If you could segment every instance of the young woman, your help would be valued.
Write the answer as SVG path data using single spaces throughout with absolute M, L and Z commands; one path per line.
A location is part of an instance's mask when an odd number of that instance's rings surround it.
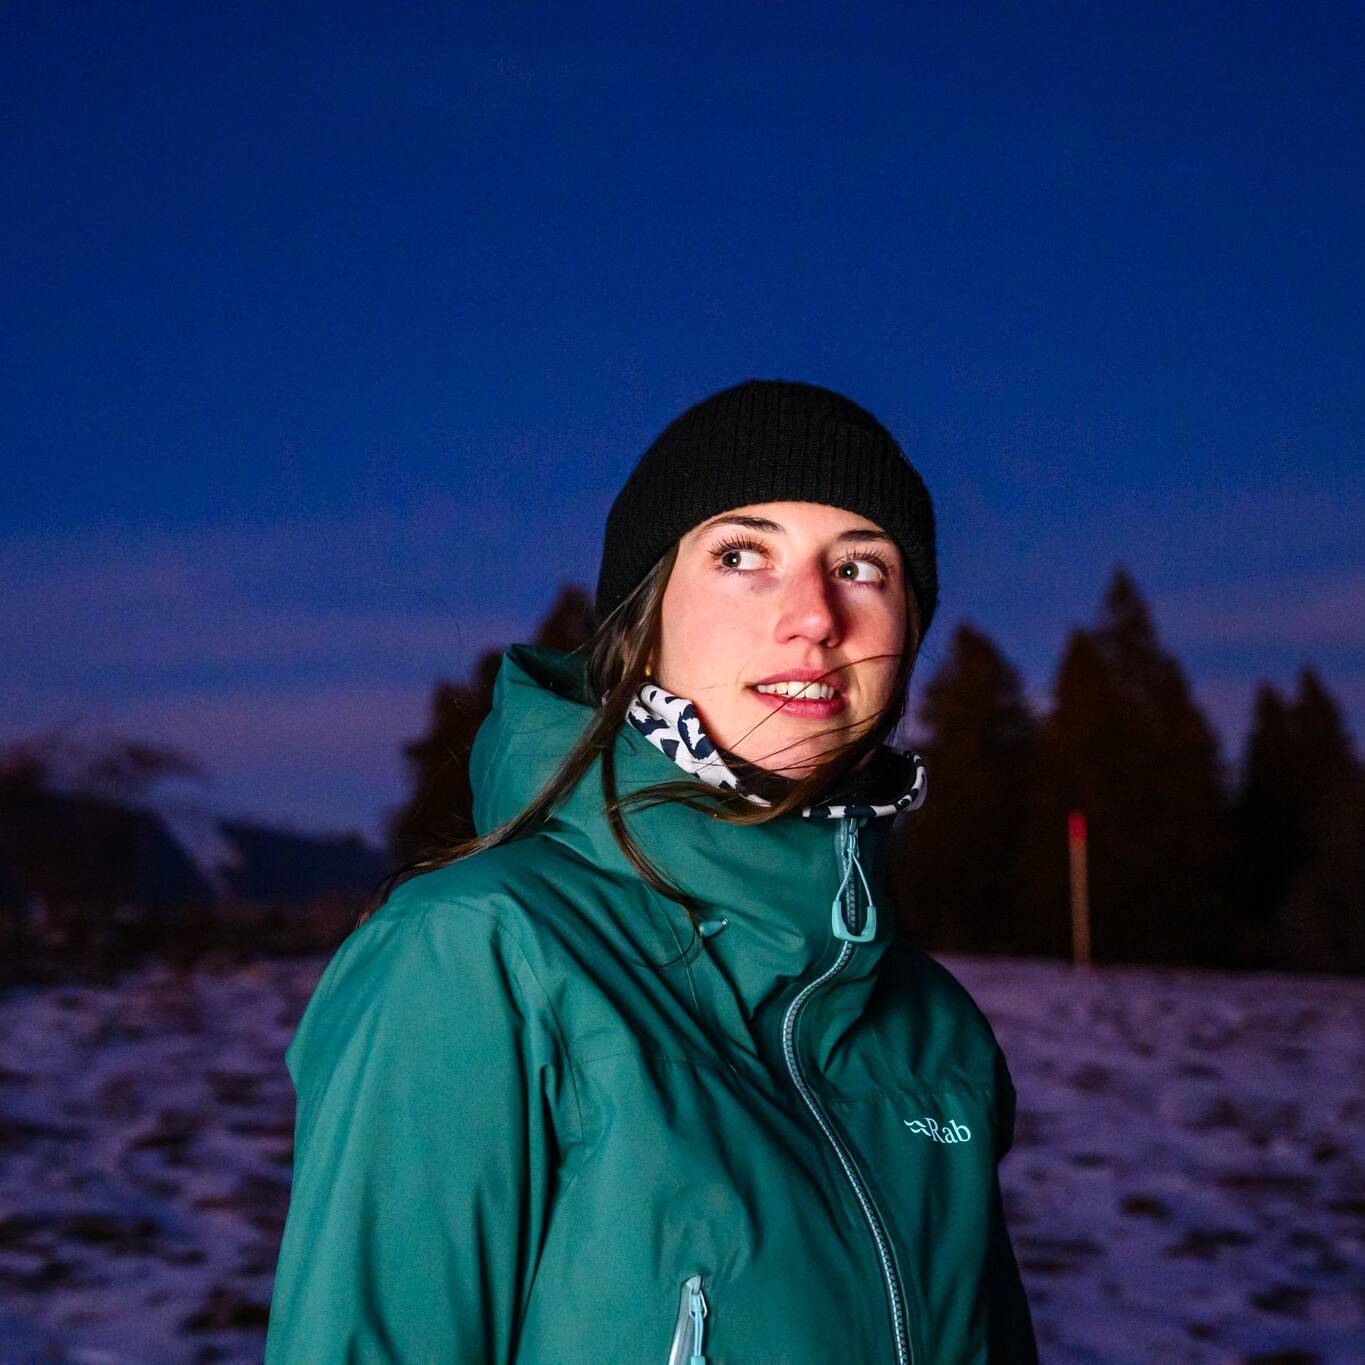
M 851 400 L 812 384 L 751 380 L 702 400 L 663 430 L 622 489 L 608 517 L 597 595 L 599 629 L 583 653 L 511 645 L 470 757 L 477 839 L 399 870 L 326 968 L 285 1056 L 298 1094 L 294 1183 L 272 1301 L 267 1362 L 669 1362 L 884 1362 L 907 1365 L 1037 1361 L 1030 1313 L 1003 1216 L 996 1165 L 1012 1143 L 1015 1092 L 988 1021 L 955 978 L 896 931 L 886 896 L 886 839 L 894 816 L 924 801 L 927 777 L 918 756 L 888 745 L 937 595 L 932 504 L 920 478 L 883 425 Z

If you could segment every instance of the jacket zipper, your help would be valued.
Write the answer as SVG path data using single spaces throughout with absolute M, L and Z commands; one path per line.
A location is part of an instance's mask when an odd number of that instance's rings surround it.
M 783 1020 L 782 1041 L 785 1064 L 800 1095 L 829 1142 L 857 1198 L 874 1241 L 891 1312 L 897 1365 L 913 1365 L 913 1352 L 908 1336 L 904 1294 L 891 1252 L 884 1223 L 852 1157 L 808 1083 L 796 1048 L 800 1017 L 812 996 L 844 970 L 856 950 L 855 943 L 871 940 L 876 928 L 875 905 L 868 894 L 868 923 L 859 925 L 856 884 L 849 875 L 855 865 L 862 877 L 862 869 L 857 857 L 857 831 L 862 817 L 844 817 L 836 832 L 836 841 L 845 875 L 833 905 L 837 938 L 842 939 L 840 950 L 833 964 L 801 990 L 788 1006 Z
M 666 1365 L 707 1365 L 704 1350 L 705 1319 L 709 1311 L 704 1292 L 702 1275 L 693 1275 L 684 1281 L 681 1287 L 678 1315 Z

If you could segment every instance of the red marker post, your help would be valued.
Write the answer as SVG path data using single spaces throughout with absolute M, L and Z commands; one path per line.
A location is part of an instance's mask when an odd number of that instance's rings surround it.
M 1080 967 L 1090 967 L 1090 927 L 1087 872 L 1086 823 L 1084 813 L 1078 810 L 1068 813 L 1068 840 L 1070 860 L 1071 915 L 1073 954 L 1073 965 Z

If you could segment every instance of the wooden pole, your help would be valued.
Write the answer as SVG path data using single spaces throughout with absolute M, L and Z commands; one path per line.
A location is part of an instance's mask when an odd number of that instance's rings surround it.
M 1071 921 L 1074 966 L 1089 968 L 1091 959 L 1090 922 L 1087 870 L 1086 822 L 1083 811 L 1075 810 L 1068 813 L 1068 838 L 1070 861 Z

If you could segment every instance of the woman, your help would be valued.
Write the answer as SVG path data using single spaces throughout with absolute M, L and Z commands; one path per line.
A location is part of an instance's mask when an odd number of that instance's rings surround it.
M 470 756 L 477 839 L 401 870 L 326 968 L 286 1054 L 298 1097 L 294 1183 L 273 1296 L 268 1362 L 890 1362 L 919 1365 L 1037 1360 L 1031 1319 L 1001 1207 L 996 1165 L 1012 1141 L 1015 1090 L 988 1022 L 956 978 L 897 934 L 887 907 L 885 849 L 893 816 L 924 801 L 923 763 L 884 742 L 904 712 L 906 682 L 937 598 L 932 504 L 921 480 L 884 426 L 851 400 L 812 384 L 751 380 L 702 400 L 664 429 L 628 479 L 608 517 L 597 595 L 599 629 L 585 654 L 512 645 Z

